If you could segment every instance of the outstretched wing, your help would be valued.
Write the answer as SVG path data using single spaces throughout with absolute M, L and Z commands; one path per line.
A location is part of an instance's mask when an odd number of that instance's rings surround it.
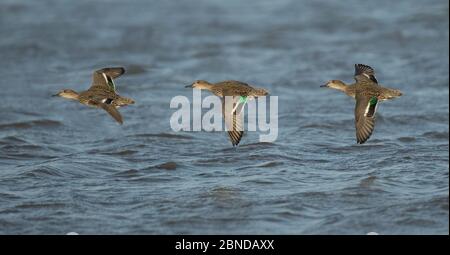
M 236 109 L 238 104 L 240 104 L 240 102 L 233 102 L 233 103 L 232 107 L 226 107 L 225 104 L 225 100 L 226 99 L 222 98 L 222 111 L 226 126 L 228 131 L 227 131 L 233 146 L 237 146 L 242 138 L 243 134 L 244 134 L 243 125 L 243 112 L 237 109 Z
M 110 114 L 119 124 L 123 124 L 123 120 L 121 115 L 119 111 L 113 105 L 104 103 L 100 103 L 100 107 Z
M 373 96 L 369 96 L 361 94 L 356 94 L 355 118 L 356 136 L 358 144 L 363 144 L 369 139 L 373 132 L 375 124 L 375 115 L 377 108 L 378 103 L 378 99 Z
M 375 73 L 372 67 L 362 64 L 355 64 L 355 72 L 354 77 L 357 82 L 368 81 L 370 80 L 371 81 L 377 84 L 379 83 L 375 77 Z
M 108 99 L 106 99 L 103 101 L 99 101 L 92 99 L 91 99 L 86 103 L 89 105 L 98 107 L 103 109 L 111 115 L 119 124 L 123 124 L 123 120 L 121 115 L 114 105 L 113 105 L 109 103 L 108 105 Z
M 91 88 L 96 87 L 98 87 L 109 90 L 114 91 L 116 90 L 114 79 L 122 75 L 125 71 L 126 70 L 122 67 L 108 67 L 110 68 L 105 68 L 98 70 L 96 70 L 93 74 L 93 78 L 91 86 Z

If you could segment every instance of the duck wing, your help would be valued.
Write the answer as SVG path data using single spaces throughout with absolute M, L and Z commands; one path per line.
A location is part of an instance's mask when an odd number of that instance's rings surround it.
M 110 114 L 119 124 L 123 124 L 123 120 L 121 115 L 119 111 L 117 110 L 115 106 L 106 100 L 100 101 L 98 101 L 94 99 L 89 99 L 88 101 L 88 105 L 93 106 L 100 108 L 101 108 Z
M 375 125 L 375 115 L 378 105 L 378 101 L 377 97 L 359 93 L 356 95 L 355 118 L 356 136 L 358 144 L 363 144 L 369 139 L 373 132 Z
M 226 126 L 228 131 L 227 131 L 233 146 L 237 146 L 242 138 L 243 134 L 244 134 L 243 123 L 243 112 L 241 111 L 237 111 L 236 109 L 240 102 L 233 102 L 231 107 L 226 106 L 225 100 L 226 99 L 222 98 L 222 111 Z
M 376 84 L 378 84 L 378 82 L 375 76 L 375 72 L 373 68 L 367 65 L 361 64 L 355 64 L 355 72 L 354 77 L 357 82 L 365 82 L 370 81 Z
M 126 70 L 122 67 L 107 67 L 109 68 L 105 68 L 94 71 L 92 81 L 91 88 L 96 87 L 107 89 L 111 91 L 116 91 L 116 87 L 114 81 L 114 79 L 122 75 L 125 71 Z
M 119 124 L 123 124 L 123 120 L 121 115 L 119 111 L 116 108 L 116 107 L 111 104 L 101 103 L 100 102 L 99 106 L 111 115 Z

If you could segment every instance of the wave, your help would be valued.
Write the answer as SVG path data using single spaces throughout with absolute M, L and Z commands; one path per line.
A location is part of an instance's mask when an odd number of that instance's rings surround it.
M 178 139 L 194 139 L 190 136 L 178 134 L 166 133 L 162 132 L 164 133 L 160 133 L 154 134 L 155 133 L 141 134 L 136 134 L 128 136 L 129 137 L 154 137 L 161 138 Z
M 163 164 L 158 164 L 146 167 L 143 169 L 142 170 L 158 169 L 171 170 L 176 170 L 178 165 L 177 164 L 177 163 L 169 161 L 170 162 L 161 163 Z
M 58 121 L 43 119 L 45 120 L 35 120 L 29 121 L 19 122 L 4 124 L 0 124 L 0 130 L 15 129 L 24 129 L 40 127 L 46 128 L 57 127 L 62 125 L 62 123 Z
M 421 135 L 422 137 L 434 139 L 440 139 L 449 140 L 449 133 L 447 132 L 442 132 L 433 131 L 429 132 L 426 132 Z

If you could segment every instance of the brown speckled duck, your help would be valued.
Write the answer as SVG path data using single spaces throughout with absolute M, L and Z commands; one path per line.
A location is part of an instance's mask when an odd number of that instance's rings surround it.
M 261 88 L 254 88 L 246 83 L 241 82 L 239 81 L 229 80 L 216 83 L 212 83 L 202 80 L 197 80 L 192 84 L 185 87 L 191 88 L 202 89 L 210 91 L 215 95 L 221 98 L 222 102 L 222 112 L 228 129 L 228 133 L 233 146 L 237 146 L 239 143 L 244 133 L 241 116 L 242 110 L 248 100 L 260 96 L 264 96 L 268 95 L 268 91 Z M 239 97 L 239 101 L 233 103 L 233 109 L 229 114 L 225 110 L 225 103 L 224 97 L 226 96 Z
M 370 66 L 362 64 L 355 64 L 355 73 L 354 77 L 356 82 L 347 86 L 343 81 L 336 80 L 332 80 L 321 86 L 322 87 L 327 87 L 339 90 L 356 99 L 355 114 L 355 122 L 357 143 L 361 144 L 365 143 L 369 139 L 373 132 L 375 124 L 375 116 L 379 101 L 383 101 L 395 98 L 401 96 L 402 92 L 396 89 L 386 88 L 379 85 L 377 80 L 375 77 L 375 72 Z
M 105 68 L 98 70 L 93 73 L 93 78 L 91 86 L 88 90 L 78 93 L 76 91 L 69 89 L 62 90 L 52 96 L 58 96 L 69 99 L 76 100 L 85 105 L 103 109 L 111 115 L 118 123 L 122 124 L 123 120 L 122 117 L 117 108 L 131 104 L 134 104 L 134 100 L 129 98 L 123 97 L 116 93 L 116 87 L 114 81 L 114 79 L 122 75 L 126 70 L 122 67 L 111 67 L 109 68 Z

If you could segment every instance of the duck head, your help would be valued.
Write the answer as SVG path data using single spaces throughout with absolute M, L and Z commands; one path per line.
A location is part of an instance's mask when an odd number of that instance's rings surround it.
M 75 91 L 70 89 L 64 89 L 60 91 L 56 94 L 52 96 L 57 96 L 69 99 L 78 100 L 78 98 L 79 94 Z
M 185 86 L 186 88 L 190 88 L 205 89 L 209 89 L 212 85 L 212 84 L 204 80 L 198 80 L 196 81 L 190 85 Z
M 339 80 L 332 80 L 328 81 L 326 84 L 319 86 L 321 87 L 325 87 L 341 90 L 346 87 L 346 84 L 343 82 Z

